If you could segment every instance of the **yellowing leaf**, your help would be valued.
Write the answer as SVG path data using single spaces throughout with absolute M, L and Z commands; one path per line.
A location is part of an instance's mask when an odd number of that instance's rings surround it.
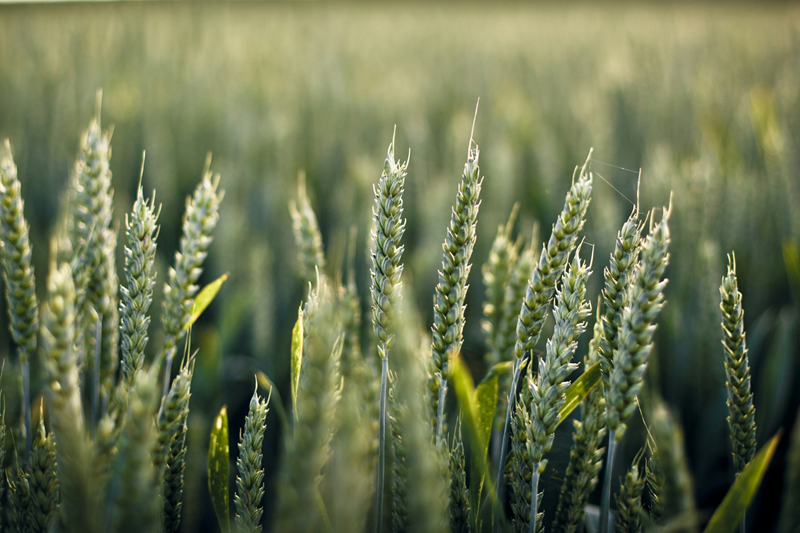
M 731 487 L 720 505 L 716 510 L 703 533 L 732 533 L 741 521 L 758 488 L 777 446 L 780 435 L 780 431 L 761 448 L 753 459 L 738 476 Z
M 584 373 L 566 390 L 565 401 L 559 412 L 559 419 L 558 424 L 564 421 L 572 412 L 594 388 L 600 385 L 601 379 L 600 363 L 597 362 L 583 372 Z
M 303 355 L 303 340 L 304 336 L 303 327 L 303 312 L 301 307 L 298 312 L 298 319 L 292 331 L 291 358 L 291 383 L 292 405 L 295 420 L 297 417 L 297 392 L 299 381 Z
M 229 452 L 227 407 L 223 406 L 214 421 L 210 436 L 208 463 L 208 470 L 209 490 L 214 510 L 223 533 L 230 533 L 229 496 Z
M 204 287 L 197 295 L 194 300 L 190 319 L 184 327 L 184 329 L 189 329 L 214 299 L 219 291 L 222 284 L 229 278 L 227 273 L 221 276 Z

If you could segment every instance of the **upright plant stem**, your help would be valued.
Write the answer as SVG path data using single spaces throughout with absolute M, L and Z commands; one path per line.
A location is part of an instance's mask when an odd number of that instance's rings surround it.
M 384 482 L 385 456 L 386 406 L 387 376 L 388 372 L 388 358 L 381 358 L 381 381 L 379 406 L 379 428 L 378 457 L 376 491 L 376 521 L 375 532 L 380 533 L 382 528 Z
M 437 448 L 441 441 L 444 422 L 444 404 L 446 399 L 447 389 L 447 380 L 442 377 L 440 384 L 438 405 L 437 420 L 436 433 L 435 435 Z
M 501 513 L 502 513 L 503 479 L 505 469 L 504 466 L 504 459 L 506 456 L 509 438 L 509 434 L 510 418 L 516 395 L 515 393 L 521 371 L 521 359 L 516 359 L 514 365 L 514 371 L 512 381 L 509 390 L 508 403 L 502 436 L 502 441 L 500 455 L 500 460 L 497 466 L 498 470 L 496 488 L 497 486 L 497 497 L 495 500 L 495 509 L 493 515 L 493 531 L 498 531 Z
M 30 400 L 29 362 L 26 356 L 20 351 L 22 363 L 21 362 L 22 382 L 22 409 L 25 428 L 26 450 L 26 457 L 30 457 L 32 444 L 31 425 Z
M 608 533 L 608 518 L 610 503 L 612 477 L 614 458 L 617 443 L 614 430 L 609 432 L 609 443 L 608 443 L 606 472 L 604 477 L 599 522 L 599 533 Z
M 531 510 L 529 526 L 529 533 L 536 533 L 536 517 L 538 513 L 538 487 L 540 475 L 538 471 L 533 473 L 532 472 L 531 483 L 531 489 L 532 493 L 531 500 Z

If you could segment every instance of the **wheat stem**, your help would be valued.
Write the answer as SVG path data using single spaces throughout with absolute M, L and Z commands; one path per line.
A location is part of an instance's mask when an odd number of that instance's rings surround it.
M 609 436 L 606 465 L 606 469 L 603 481 L 603 487 L 601 499 L 599 526 L 599 533 L 607 533 L 609 526 L 609 518 L 612 478 L 615 454 L 617 446 L 617 441 L 614 430 L 609 430 L 608 434 Z

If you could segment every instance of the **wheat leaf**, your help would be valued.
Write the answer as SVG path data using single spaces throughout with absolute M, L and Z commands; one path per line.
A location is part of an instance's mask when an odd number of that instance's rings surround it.
M 292 405 L 295 420 L 297 417 L 297 392 L 303 355 L 303 344 L 304 340 L 303 321 L 303 312 L 301 307 L 298 315 L 298 319 L 292 331 L 291 356 L 291 383 Z
M 214 510 L 223 533 L 230 533 L 229 494 L 229 452 L 227 407 L 223 406 L 215 418 L 210 437 L 208 464 L 208 470 L 209 490 Z
M 777 446 L 780 436 L 780 431 L 774 437 L 761 448 L 754 458 L 744 469 L 736 479 L 720 505 L 716 510 L 703 533 L 732 533 L 741 521 L 758 488 Z
M 564 421 L 592 390 L 601 383 L 601 378 L 600 361 L 591 366 L 567 389 L 564 403 L 559 411 L 559 424 Z
M 195 298 L 193 303 L 191 317 L 183 329 L 188 330 L 215 298 L 222 285 L 228 278 L 227 272 L 204 287 Z

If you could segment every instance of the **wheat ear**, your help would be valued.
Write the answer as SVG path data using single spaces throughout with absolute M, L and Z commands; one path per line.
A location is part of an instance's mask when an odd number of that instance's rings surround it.
M 245 420 L 244 431 L 240 437 L 236 484 L 237 488 L 234 500 L 237 513 L 235 520 L 238 531 L 242 533 L 259 533 L 262 529 L 261 522 L 263 511 L 261 504 L 264 494 L 264 476 L 262 450 L 264 434 L 266 428 L 267 402 L 257 395 L 257 385 L 250 402 L 248 415 Z
M 434 295 L 434 319 L 431 332 L 432 342 L 432 356 L 428 379 L 428 402 L 437 441 L 441 439 L 444 423 L 444 400 L 446 395 L 448 374 L 448 358 L 451 353 L 459 353 L 463 339 L 465 299 L 468 288 L 467 282 L 471 267 L 470 261 L 476 238 L 476 228 L 482 182 L 479 165 L 479 148 L 471 145 L 460 183 L 443 247 L 443 261 Z
M 212 233 L 219 219 L 218 209 L 225 192 L 218 189 L 219 175 L 213 175 L 208 168 L 210 164 L 209 156 L 204 174 L 192 197 L 187 198 L 179 249 L 175 255 L 175 264 L 168 272 L 168 278 L 164 288 L 164 295 L 162 321 L 165 333 L 165 341 L 160 360 L 165 360 L 163 389 L 162 396 L 167 395 L 171 374 L 171 367 L 177 344 L 185 334 L 185 328 L 190 319 L 194 296 L 199 288 L 196 284 L 203 270 L 203 265 L 213 238 Z
M 159 229 L 157 222 L 160 210 L 156 211 L 154 207 L 154 198 L 149 202 L 144 197 L 140 185 L 131 213 L 126 219 L 125 273 L 127 285 L 121 288 L 121 297 L 119 305 L 122 358 L 122 379 L 126 389 L 130 389 L 135 380 L 135 375 L 142 368 L 148 337 L 147 331 L 150 323 L 148 311 L 152 302 L 155 282 L 155 274 L 153 267 L 155 259 Z
M 723 337 L 722 342 L 724 348 L 725 358 L 726 385 L 728 393 L 727 405 L 729 414 L 728 421 L 733 452 L 733 461 L 738 474 L 754 457 L 756 449 L 756 435 L 755 412 L 751 390 L 751 378 L 744 331 L 744 312 L 742 306 L 742 296 L 739 291 L 736 270 L 735 256 L 730 256 L 726 275 L 722 279 L 720 289 Z
M 30 489 L 30 499 L 28 525 L 32 533 L 45 533 L 49 531 L 51 523 L 56 515 L 58 500 L 58 482 L 56 474 L 55 442 L 52 435 L 47 434 L 44 424 L 43 408 L 40 406 L 38 427 L 33 443 L 31 455 L 27 467 L 27 472 Z
M 58 470 L 60 507 L 63 521 L 68 531 L 94 531 L 95 524 L 92 510 L 94 506 L 90 465 L 91 451 L 85 436 L 85 427 L 76 354 L 74 349 L 75 333 L 75 294 L 70 266 L 66 264 L 57 267 L 52 263 L 47 283 L 48 297 L 43 309 L 41 338 L 43 350 L 46 375 L 50 385 L 48 394 L 56 444 L 56 455 Z
M 315 502 L 319 499 L 318 489 L 323 469 L 329 460 L 331 451 L 330 447 L 340 390 L 339 360 L 341 352 L 341 326 L 336 320 L 337 312 L 325 282 L 321 280 L 317 288 L 309 296 L 306 307 L 312 311 L 306 314 L 308 336 L 306 340 L 300 379 L 297 391 L 297 407 L 291 442 L 287 448 L 278 483 L 278 501 L 276 513 L 276 529 L 282 531 L 311 532 L 321 527 L 322 517 Z
M 504 465 L 508 442 L 508 436 L 512 415 L 516 410 L 516 392 L 523 361 L 537 343 L 546 317 L 549 304 L 555 293 L 555 286 L 562 274 L 570 255 L 577 243 L 578 234 L 583 227 L 592 192 L 592 174 L 585 171 L 591 156 L 591 150 L 581 170 L 576 167 L 573 177 L 573 183 L 565 198 L 565 204 L 554 225 L 548 243 L 544 246 L 527 287 L 518 315 L 514 348 L 514 372 L 510 386 L 499 461 L 499 465 Z M 504 468 L 498 468 L 495 505 L 493 521 L 493 532 L 498 533 L 500 526 L 500 513 L 502 512 L 503 478 Z M 524 393 L 519 397 L 523 400 L 522 413 L 526 413 L 530 408 L 530 394 Z M 525 424 L 520 424 L 515 435 L 516 439 L 523 438 Z M 520 453 L 522 449 L 518 442 L 514 446 Z
M 300 273 L 303 280 L 307 282 L 314 282 L 318 272 L 321 274 L 325 272 L 326 263 L 321 234 L 316 216 L 311 206 L 306 190 L 306 178 L 304 170 L 298 173 L 298 196 L 297 203 L 290 201 L 289 208 L 292 221 L 292 226 L 295 242 L 298 248 L 298 257 L 301 268 Z
M 515 204 L 509 217 L 507 224 L 499 226 L 486 263 L 482 267 L 483 280 L 485 287 L 485 300 L 483 306 L 483 315 L 482 328 L 486 336 L 486 343 L 488 350 L 486 358 L 490 366 L 495 364 L 501 360 L 503 355 L 503 327 L 506 320 L 506 309 L 504 305 L 507 289 L 511 283 L 518 259 L 519 253 L 519 246 L 511 238 L 511 232 L 520 204 Z M 518 306 L 512 310 L 512 318 L 516 319 Z
M 172 445 L 183 429 L 188 411 L 191 392 L 192 367 L 194 363 L 194 358 L 188 358 L 174 379 L 166 397 L 163 397 L 156 417 L 156 439 L 151 454 L 154 472 L 154 480 L 157 487 L 162 487 L 166 473 L 167 463 Z
M 159 400 L 157 364 L 145 371 L 137 373 L 129 398 L 127 420 L 120 442 L 120 447 L 117 459 L 115 486 L 113 493 L 112 527 L 115 532 L 157 531 L 159 526 L 158 513 L 158 486 L 154 481 L 156 474 L 151 458 L 151 452 L 157 441 L 157 431 L 152 419 Z
M 575 533 L 584 519 L 585 507 L 590 494 L 594 488 L 603 463 L 603 452 L 602 443 L 605 435 L 603 394 L 601 390 L 595 389 L 588 394 L 581 404 L 581 420 L 574 421 L 573 442 L 570 452 L 569 461 L 562 484 L 558 505 L 552 528 L 556 533 Z M 589 344 L 588 354 L 584 361 L 584 369 L 588 368 L 599 360 L 599 345 L 602 334 L 600 307 L 598 304 L 597 317 L 593 331 L 593 337 Z
M 635 458 L 629 470 L 622 478 L 619 492 L 615 497 L 617 508 L 615 515 L 615 532 L 624 533 L 641 533 L 643 528 L 641 517 L 643 513 L 641 497 L 646 483 L 646 478 L 642 476 L 640 463 L 644 453 L 643 448 Z
M 465 459 L 463 442 L 461 434 L 460 422 L 456 427 L 449 455 L 449 488 L 450 494 L 449 503 L 450 533 L 471 533 L 473 529 L 473 512 L 470 507 L 469 496 L 466 481 Z
M 376 478 L 376 531 L 380 533 L 383 513 L 385 457 L 386 396 L 388 365 L 388 353 L 394 343 L 393 322 L 396 307 L 401 297 L 403 264 L 401 262 L 404 247 L 401 243 L 406 223 L 403 217 L 403 195 L 408 161 L 402 163 L 394 160 L 394 138 L 389 147 L 381 176 L 377 187 L 373 187 L 375 198 L 373 213 L 371 287 L 372 314 L 373 330 L 378 340 L 378 354 L 381 360 L 381 372 L 378 429 L 378 460 Z
M 174 405 L 174 410 L 166 416 L 168 420 L 174 420 L 177 430 L 171 439 L 165 465 L 161 489 L 162 493 L 162 517 L 163 529 L 165 533 L 176 533 L 179 528 L 181 517 L 183 496 L 187 430 L 189 410 L 189 400 L 191 396 L 191 383 L 194 367 L 194 360 L 192 356 L 183 366 L 173 382 L 172 387 L 182 392 L 177 396 L 181 399 Z M 188 383 L 189 389 L 185 389 Z
M 6 289 L 5 295 L 9 317 L 9 329 L 18 348 L 22 371 L 22 416 L 25 427 L 26 451 L 30 454 L 32 433 L 30 410 L 29 355 L 35 354 L 37 340 L 38 318 L 34 271 L 31 261 L 32 249 L 29 238 L 29 226 L 24 216 L 24 202 L 21 195 L 21 186 L 17 176 L 17 169 L 12 158 L 10 144 L 5 140 L 5 153 L 0 162 L 0 242 L 2 242 L 3 273 Z

